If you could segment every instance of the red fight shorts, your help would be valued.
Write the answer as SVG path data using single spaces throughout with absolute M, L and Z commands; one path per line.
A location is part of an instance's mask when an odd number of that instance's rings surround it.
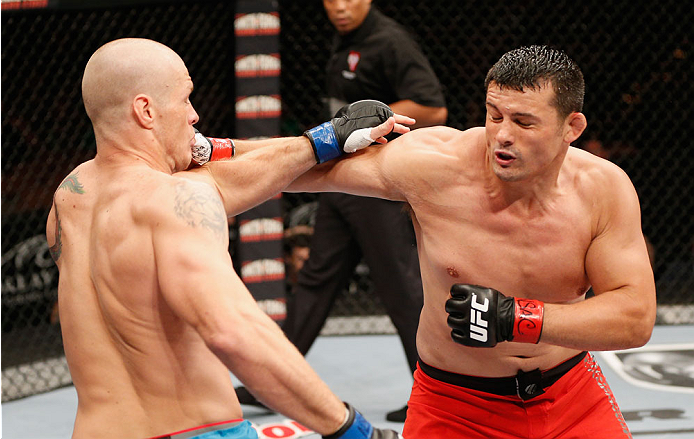
M 608 439 L 632 437 L 613 395 L 597 363 L 591 354 L 583 353 L 547 371 L 537 371 L 539 388 L 537 396 L 521 395 L 518 377 L 488 378 L 467 376 L 439 370 L 420 361 L 414 375 L 414 381 L 403 432 L 404 439 L 449 438 L 481 439 L 500 438 L 565 439 L 574 438 Z M 553 375 L 560 375 L 545 387 L 547 379 Z

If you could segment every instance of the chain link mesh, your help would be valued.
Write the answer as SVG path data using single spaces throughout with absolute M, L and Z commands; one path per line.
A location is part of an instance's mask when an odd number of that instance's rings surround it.
M 484 78 L 489 67 L 507 50 L 525 44 L 547 44 L 564 49 L 581 66 L 587 80 L 585 110 L 590 125 L 577 145 L 616 162 L 630 175 L 641 198 L 644 231 L 652 245 L 654 270 L 658 287 L 658 323 L 690 323 L 694 321 L 694 221 L 689 213 L 694 209 L 691 148 L 687 115 L 693 111 L 690 23 L 694 22 L 694 12 L 685 1 L 639 2 L 620 0 L 608 4 L 594 0 L 579 2 L 529 1 L 519 2 L 381 1 L 373 4 L 413 31 L 444 87 L 449 111 L 448 125 L 461 129 L 484 123 Z M 2 11 L 2 401 L 6 401 L 70 383 L 63 355 L 56 305 L 57 272 L 45 244 L 45 224 L 53 191 L 68 171 L 95 154 L 94 138 L 80 99 L 80 78 L 89 55 L 108 40 L 130 36 L 151 38 L 170 46 L 184 58 L 197 87 L 192 99 L 201 117 L 199 129 L 216 137 L 234 136 L 234 3 L 224 1 L 160 3 L 94 9 Z M 333 32 L 320 3 L 280 0 L 283 116 L 283 134 L 294 135 L 326 119 L 322 98 L 325 80 L 324 70 Z M 335 307 L 329 333 L 391 332 L 387 319 L 375 319 L 376 326 L 360 323 L 356 329 L 344 320 L 348 316 L 377 316 L 385 314 L 368 278 L 368 267 L 361 265 Z M 315 194 L 285 194 L 282 200 L 288 229 L 297 207 L 315 201 Z

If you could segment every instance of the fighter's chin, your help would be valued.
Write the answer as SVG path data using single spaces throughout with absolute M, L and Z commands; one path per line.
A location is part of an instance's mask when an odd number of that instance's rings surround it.
M 501 181 L 508 182 L 513 182 L 521 180 L 522 176 L 515 172 L 511 169 L 507 167 L 503 167 L 495 163 L 492 168 L 494 173 Z
M 181 159 L 176 161 L 174 164 L 174 173 L 177 172 L 184 171 L 188 169 L 193 165 L 192 157 L 193 156 L 189 154 L 187 157 L 181 157 Z

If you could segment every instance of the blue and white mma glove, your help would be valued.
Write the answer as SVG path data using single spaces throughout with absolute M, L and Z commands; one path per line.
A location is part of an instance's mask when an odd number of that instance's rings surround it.
M 349 404 L 345 403 L 347 410 L 347 419 L 340 429 L 336 432 L 327 436 L 323 436 L 323 439 L 403 439 L 400 434 L 392 430 L 386 430 L 375 428 L 357 411 Z
M 361 100 L 345 106 L 340 109 L 332 120 L 306 131 L 304 135 L 308 138 L 313 148 L 317 163 L 323 163 L 347 153 L 351 153 L 371 145 L 376 140 L 370 137 L 370 129 L 386 121 L 395 114 L 386 104 L 375 100 Z

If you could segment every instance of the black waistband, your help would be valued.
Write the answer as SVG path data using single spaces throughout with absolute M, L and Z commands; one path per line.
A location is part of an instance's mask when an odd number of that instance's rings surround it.
M 418 361 L 420 370 L 432 378 L 449 384 L 494 394 L 499 395 L 517 395 L 525 401 L 541 394 L 571 369 L 583 360 L 588 352 L 584 351 L 573 357 L 546 371 L 535 370 L 527 372 L 519 371 L 516 376 L 494 378 L 463 375 L 441 370 L 427 364 L 420 359 Z

